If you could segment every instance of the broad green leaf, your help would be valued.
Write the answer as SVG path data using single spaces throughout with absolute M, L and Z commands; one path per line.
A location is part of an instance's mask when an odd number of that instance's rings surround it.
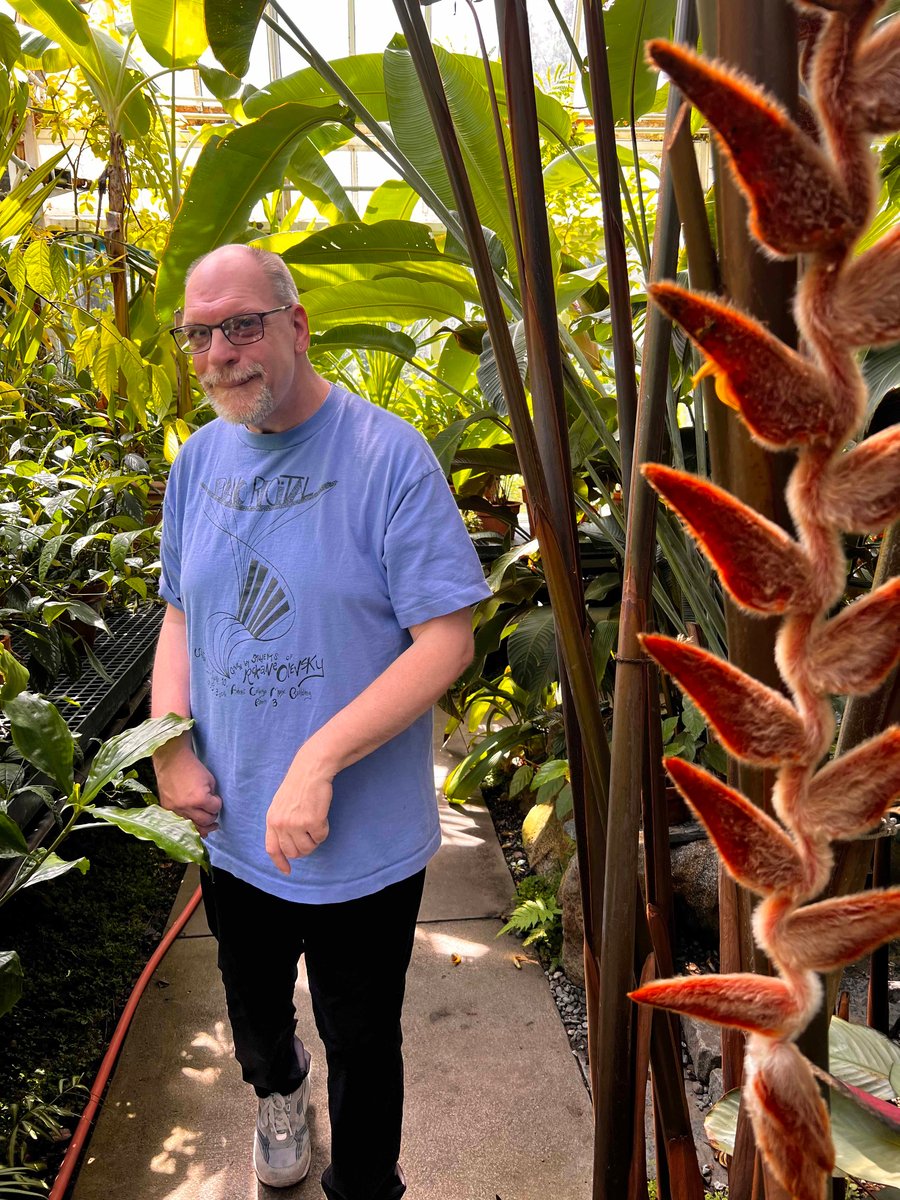
M 323 333 L 311 335 L 309 351 L 310 355 L 323 352 L 338 353 L 346 349 L 381 350 L 387 351 L 406 361 L 411 361 L 415 356 L 417 347 L 415 341 L 407 334 L 377 325 L 355 324 L 339 325 Z
M 509 798 L 513 799 L 530 786 L 534 773 L 534 769 L 530 764 L 525 763 L 516 770 L 510 782 L 509 789 Z
M 0 646 L 0 699 L 0 706 L 4 706 L 26 688 L 28 682 L 29 674 L 27 670 L 14 656 L 11 652 Z
M 0 810 L 0 858 L 24 856 L 28 853 L 28 846 L 20 827 L 8 814 Z
M 52 176 L 55 168 L 69 153 L 68 147 L 64 147 L 29 174 L 24 176 L 9 193 L 0 200 L 0 239 L 8 239 L 16 237 L 29 227 L 39 209 L 56 188 L 56 181 Z
M 22 690 L 15 698 L 4 703 L 4 710 L 10 722 L 13 741 L 22 756 L 38 770 L 52 778 L 68 798 L 74 786 L 73 768 L 73 739 L 58 709 L 44 698 Z
M 568 771 L 568 761 L 564 759 L 551 759 L 540 765 L 534 776 L 532 787 L 540 787 L 549 782 L 565 778 Z
M 594 627 L 591 639 L 592 656 L 598 679 L 601 679 L 609 663 L 610 657 L 618 639 L 618 619 L 605 619 L 597 622 Z
M 75 860 L 64 860 L 54 853 L 47 853 L 40 849 L 27 859 L 21 867 L 17 878 L 30 869 L 31 864 L 37 856 L 41 857 L 40 865 L 28 875 L 27 880 L 21 885 L 23 889 L 41 883 L 46 883 L 73 870 L 78 870 L 81 874 L 85 874 L 89 868 L 89 861 L 85 856 Z
M 149 756 L 159 747 L 192 727 L 193 721 L 170 713 L 165 716 L 149 720 L 136 727 L 128 729 L 105 742 L 95 756 L 82 791 L 82 803 L 87 804 L 119 773 L 139 760 Z
M 554 616 L 550 606 L 536 608 L 526 613 L 508 639 L 508 654 L 511 674 L 516 683 L 526 691 L 532 693 L 537 692 L 559 678 L 557 660 Z
M 443 261 L 445 257 L 438 248 L 428 226 L 408 221 L 387 220 L 376 223 L 346 222 L 304 236 L 283 251 L 284 260 L 290 264 L 377 263 L 399 263 L 405 261 Z
M 502 414 L 506 414 L 507 406 L 492 344 L 485 337 L 485 347 L 479 357 L 477 372 L 477 379 L 485 402 Z M 527 346 L 525 336 L 524 321 L 517 321 L 510 326 L 511 338 L 521 377 L 524 381 L 527 371 Z
M 119 107 L 140 76 L 133 70 L 122 70 L 124 48 L 102 31 L 89 23 L 82 10 L 69 0 L 11 0 L 11 5 L 36 29 L 55 41 L 81 69 L 91 89 L 115 128 L 136 139 L 146 134 L 150 126 L 150 112 L 139 89 L 130 97 L 122 113 L 118 112 Z M 137 65 L 129 60 L 128 67 L 133 68 Z
M 574 803 L 572 785 L 567 780 L 562 787 L 556 797 L 556 814 L 558 819 L 562 821 L 567 820 L 574 810 Z
M 4 1015 L 14 1006 L 21 996 L 23 988 L 23 974 L 20 961 L 17 953 L 13 951 L 0 951 L 0 1016 Z
M 8 71 L 12 70 L 21 53 L 21 40 L 16 25 L 4 12 L 0 17 L 0 60 Z
M 184 275 L 191 261 L 199 255 L 238 238 L 244 234 L 253 206 L 261 197 L 282 186 L 288 163 L 300 140 L 317 124 L 338 119 L 342 113 L 336 109 L 314 109 L 289 103 L 268 113 L 258 121 L 221 136 L 213 136 L 203 148 L 175 219 L 161 263 L 155 298 L 157 311 L 163 321 L 169 319 L 183 290 Z
M 71 69 L 75 64 L 70 55 L 65 51 L 51 38 L 25 24 L 17 24 L 17 29 L 20 35 L 22 64 L 26 69 L 41 70 L 51 74 Z
M 431 439 L 430 445 L 440 463 L 445 475 L 449 474 L 460 443 L 467 430 L 473 425 L 485 419 L 497 419 L 493 410 L 485 409 L 471 414 L 452 423 Z
M 831 1073 L 846 1083 L 860 1088 L 871 1094 L 886 1100 L 893 1100 L 897 1094 L 890 1082 L 891 1071 L 900 1065 L 900 1046 L 877 1031 L 861 1025 L 848 1022 L 833 1016 L 829 1028 L 829 1061 Z
M 630 121 L 632 87 L 634 91 L 634 114 L 636 119 L 649 111 L 653 104 L 659 76 L 650 69 L 644 60 L 644 45 L 651 38 L 670 36 L 673 28 L 676 0 L 615 0 L 614 4 L 603 12 L 614 121 Z
M 146 50 L 164 67 L 180 68 L 194 65 L 209 45 L 204 22 L 204 0 L 131 0 L 131 15 L 139 37 Z
M 311 137 L 307 137 L 300 142 L 289 163 L 287 173 L 292 183 L 321 210 L 330 205 L 341 220 L 348 221 L 358 220 L 358 213 L 344 188 Z
M 124 570 L 126 557 L 132 548 L 134 541 L 142 535 L 144 529 L 139 529 L 121 532 L 113 536 L 110 545 L 110 560 L 118 572 Z
M 481 222 L 497 234 L 506 252 L 510 270 L 514 271 L 515 254 L 504 180 L 493 123 L 489 115 L 482 75 L 477 75 L 462 57 L 434 47 L 453 123 Z M 437 137 L 415 68 L 403 37 L 394 37 L 384 54 L 384 76 L 392 132 L 400 148 L 449 209 L 455 208 L 456 204 Z M 512 159 L 508 129 L 503 125 L 504 149 L 510 163 Z
M 267 0 L 205 0 L 206 29 L 210 45 L 217 59 L 232 75 L 242 79 L 249 69 L 250 53 L 258 24 Z
M 255 93 L 244 105 L 248 116 L 255 117 L 275 106 L 290 101 L 305 103 L 331 103 L 342 102 L 330 84 L 326 83 L 314 68 L 309 67 L 270 83 Z M 381 54 L 364 54 L 335 59 L 329 64 L 377 121 L 389 121 L 389 112 Z M 571 134 L 571 119 L 566 109 L 556 98 L 536 89 L 535 94 L 538 119 L 543 131 L 562 141 L 568 141 Z M 453 54 L 453 58 L 468 71 L 484 92 L 483 113 L 485 122 L 492 127 L 482 58 L 472 55 Z M 506 97 L 501 64 L 495 61 L 490 66 L 499 107 L 505 116 Z M 440 55 L 449 55 L 448 51 L 435 47 Z
M 888 391 L 900 388 L 900 343 L 883 348 L 872 348 L 866 354 L 862 363 L 862 370 L 868 390 L 868 397 L 866 419 L 868 425 Z
M 193 823 L 156 804 L 146 806 L 128 809 L 108 807 L 93 808 L 91 815 L 117 827 L 139 839 L 153 842 L 176 862 L 205 864 L 206 853 L 202 840 Z
M 371 195 L 363 218 L 368 224 L 386 220 L 410 220 L 419 198 L 415 190 L 402 180 L 390 179 L 379 185 Z
M 451 334 L 446 340 L 438 361 L 437 374 L 442 381 L 457 390 L 464 391 L 470 383 L 477 364 L 477 358 L 461 346 L 456 338 Z
M 109 629 L 105 621 L 99 612 L 83 601 L 71 599 L 61 603 L 64 609 L 73 619 L 99 631 L 109 634 Z
M 221 101 L 235 96 L 241 86 L 241 79 L 226 71 L 201 65 L 198 68 L 202 81 L 217 99 Z
M 390 321 L 402 324 L 423 319 L 444 319 L 451 317 L 462 320 L 465 313 L 464 301 L 455 289 L 441 284 L 427 285 L 414 280 L 395 278 L 390 280 L 366 281 L 319 288 L 305 294 L 301 298 L 313 329 L 319 331 L 345 322 L 376 321 Z
M 496 762 L 504 753 L 521 744 L 529 735 L 530 726 L 510 726 L 488 735 L 481 740 L 473 751 L 452 770 L 444 782 L 444 793 L 449 800 L 459 802 L 465 801 L 473 795 Z
M 562 311 L 567 308 L 587 292 L 606 271 L 606 263 L 599 263 L 593 266 L 572 272 L 560 274 L 557 281 L 556 298 L 557 311 Z

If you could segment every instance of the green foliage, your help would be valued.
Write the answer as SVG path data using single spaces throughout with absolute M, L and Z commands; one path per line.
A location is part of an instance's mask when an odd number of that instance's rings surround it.
M 498 937 L 505 933 L 515 933 L 523 936 L 523 946 L 537 945 L 547 951 L 553 968 L 558 963 L 562 945 L 562 911 L 558 904 L 556 897 L 560 881 L 560 874 L 552 876 L 528 876 L 519 882 L 516 887 L 517 903 L 507 922 L 499 932 Z

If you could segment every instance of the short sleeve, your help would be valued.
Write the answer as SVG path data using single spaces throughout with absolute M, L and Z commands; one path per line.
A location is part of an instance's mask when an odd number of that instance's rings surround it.
M 178 459 L 171 469 L 167 482 L 163 507 L 163 518 L 161 544 L 161 571 L 159 583 L 159 594 L 168 603 L 180 609 L 185 608 L 181 595 L 181 556 L 178 496 Z
M 479 559 L 440 467 L 435 467 L 407 490 L 393 512 L 386 531 L 384 543 L 384 563 L 392 606 L 400 626 L 407 628 L 471 605 L 491 595 Z

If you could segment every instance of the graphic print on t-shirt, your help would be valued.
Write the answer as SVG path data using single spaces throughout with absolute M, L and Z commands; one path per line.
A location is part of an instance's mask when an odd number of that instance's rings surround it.
M 261 660 L 265 674 L 275 674 L 280 682 L 290 679 L 294 686 L 311 677 L 324 675 L 324 664 L 320 655 L 304 650 L 300 657 L 292 653 L 283 662 L 275 652 L 247 657 L 248 643 L 271 643 L 280 641 L 291 631 L 297 615 L 297 601 L 288 583 L 262 547 L 317 503 L 338 481 L 328 481 L 311 491 L 309 476 L 282 474 L 272 477 L 256 476 L 249 480 L 235 475 L 217 478 L 213 486 L 200 485 L 205 494 L 202 511 L 207 520 L 228 536 L 233 574 L 231 588 L 223 578 L 223 597 L 228 606 L 210 615 L 208 633 L 207 668 L 224 684 L 240 673 L 245 684 L 259 676 Z

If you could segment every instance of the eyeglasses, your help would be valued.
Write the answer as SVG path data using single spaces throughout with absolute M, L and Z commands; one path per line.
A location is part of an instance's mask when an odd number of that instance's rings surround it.
M 242 345 L 253 343 L 262 339 L 265 333 L 264 318 L 270 315 L 284 311 L 293 307 L 293 302 L 274 309 L 263 312 L 242 314 L 230 317 L 217 325 L 191 324 L 174 328 L 170 332 L 181 351 L 187 354 L 203 353 L 210 347 L 213 330 L 219 329 L 231 344 Z

